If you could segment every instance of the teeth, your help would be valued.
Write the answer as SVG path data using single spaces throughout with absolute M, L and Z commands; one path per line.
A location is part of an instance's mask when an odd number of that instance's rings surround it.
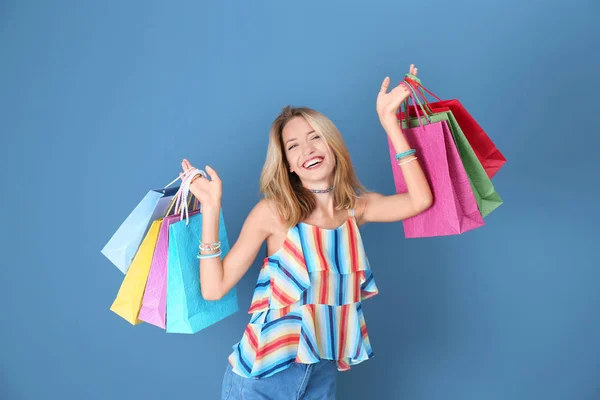
M 314 158 L 316 159 L 312 159 L 304 163 L 304 167 L 307 168 L 309 168 L 321 162 L 322 162 L 323 159 L 321 158 Z

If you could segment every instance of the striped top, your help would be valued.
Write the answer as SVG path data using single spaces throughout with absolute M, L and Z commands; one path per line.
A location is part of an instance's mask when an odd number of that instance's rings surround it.
M 322 359 L 335 360 L 340 371 L 350 370 L 350 366 L 373 357 L 360 301 L 378 294 L 353 211 L 349 210 L 350 217 L 337 229 L 325 229 L 301 222 L 289 230 L 283 245 L 275 254 L 266 258 L 260 271 L 249 311 L 252 316 L 240 341 L 234 345 L 229 361 L 237 374 L 245 377 L 260 378 L 268 377 L 289 367 L 294 362 L 309 364 L 318 362 Z

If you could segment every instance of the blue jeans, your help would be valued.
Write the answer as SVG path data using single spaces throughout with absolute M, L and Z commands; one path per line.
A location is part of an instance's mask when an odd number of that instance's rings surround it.
M 221 400 L 228 400 L 335 400 L 336 392 L 337 363 L 329 360 L 323 360 L 315 364 L 308 364 L 292 363 L 290 367 L 269 377 L 260 379 L 248 378 L 240 376 L 233 371 L 229 362 L 223 380 Z

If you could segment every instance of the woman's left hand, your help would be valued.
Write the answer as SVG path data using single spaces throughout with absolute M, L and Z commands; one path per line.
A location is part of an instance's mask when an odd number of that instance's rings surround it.
M 397 123 L 396 113 L 401 104 L 410 94 L 410 90 L 405 85 L 401 84 L 394 88 L 388 94 L 388 89 L 390 82 L 390 78 L 386 77 L 383 82 L 377 97 L 376 108 L 378 114 L 382 125 L 393 123 Z M 414 64 L 410 64 L 409 73 L 416 76 L 418 71 Z

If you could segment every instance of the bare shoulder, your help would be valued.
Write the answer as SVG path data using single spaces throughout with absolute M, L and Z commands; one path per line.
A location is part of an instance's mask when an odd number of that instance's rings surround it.
M 363 224 L 365 222 L 363 218 L 364 214 L 369 202 L 371 202 L 376 199 L 383 197 L 383 195 L 379 193 L 375 192 L 367 192 L 362 194 L 356 199 L 355 208 L 355 217 L 359 225 Z
M 278 213 L 276 205 L 274 201 L 270 199 L 261 199 L 254 207 L 250 214 L 253 218 L 253 222 L 259 224 L 261 228 L 271 234 L 280 230 L 280 227 L 283 225 Z

